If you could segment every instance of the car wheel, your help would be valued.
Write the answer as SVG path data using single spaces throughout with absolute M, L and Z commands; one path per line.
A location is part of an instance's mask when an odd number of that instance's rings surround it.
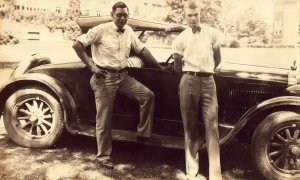
M 251 154 L 254 167 L 265 179 L 280 180 L 293 180 L 300 179 L 300 115 L 296 113 L 287 111 L 279 111 L 271 114 L 264 119 L 259 125 L 255 131 L 252 139 L 251 146 Z
M 45 148 L 53 145 L 58 139 L 62 133 L 64 127 L 63 120 L 62 109 L 59 103 L 55 97 L 45 89 L 37 87 L 25 87 L 15 92 L 10 96 L 6 102 L 4 109 L 3 116 L 5 128 L 7 132 L 9 137 L 18 144 L 22 146 L 34 148 Z

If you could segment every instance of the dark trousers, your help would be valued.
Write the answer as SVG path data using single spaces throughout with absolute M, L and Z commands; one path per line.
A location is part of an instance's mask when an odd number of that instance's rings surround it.
M 204 122 L 206 133 L 205 131 L 206 144 L 208 153 L 209 161 L 209 179 L 217 180 L 222 179 L 221 175 L 220 158 L 219 138 L 218 127 L 218 105 L 217 101 L 216 88 L 213 76 L 205 77 L 199 77 L 191 75 L 184 74 L 180 82 L 179 89 L 180 104 L 182 117 L 184 128 L 185 147 L 186 167 L 186 171 L 188 176 L 195 177 L 199 172 L 199 156 L 198 152 L 201 144 L 199 136 L 199 129 L 198 122 L 200 114 Z
M 106 159 L 110 158 L 111 153 L 112 149 L 111 134 L 111 121 L 112 113 L 115 97 L 117 92 L 121 93 L 132 99 L 138 100 L 140 108 L 140 121 L 137 128 L 137 135 L 145 137 L 150 137 L 152 130 L 154 107 L 154 93 L 142 84 L 133 78 L 127 75 L 127 72 L 123 72 L 121 73 L 114 73 L 106 74 L 106 78 L 101 77 L 97 78 L 94 74 L 90 81 L 90 83 L 95 95 L 96 107 L 97 112 L 96 119 L 96 128 L 97 148 L 98 152 L 97 154 L 97 158 L 102 159 Z

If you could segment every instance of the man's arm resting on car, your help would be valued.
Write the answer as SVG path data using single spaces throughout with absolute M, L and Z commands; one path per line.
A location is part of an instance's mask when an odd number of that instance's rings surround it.
M 158 62 L 153 56 L 149 50 L 145 47 L 144 47 L 139 54 L 144 62 L 146 68 L 147 67 L 154 68 L 162 70 L 168 70 L 168 67 L 165 67 L 159 64 Z

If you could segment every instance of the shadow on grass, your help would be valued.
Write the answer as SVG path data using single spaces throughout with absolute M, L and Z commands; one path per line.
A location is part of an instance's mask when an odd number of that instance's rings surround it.
M 185 163 L 184 150 L 177 150 L 125 142 L 119 142 L 113 141 L 113 148 L 112 157 L 117 165 L 115 170 L 108 170 L 98 166 L 94 162 L 96 151 L 96 139 L 89 137 L 70 135 L 65 135 L 57 144 L 50 148 L 46 149 L 36 149 L 24 148 L 17 145 L 8 138 L 7 134 L 1 132 L 0 137 L 0 179 L 93 179 L 184 179 Z M 228 146 L 221 149 L 222 174 L 224 180 L 239 179 L 245 179 L 249 180 L 254 179 L 258 180 L 251 168 L 249 146 L 235 142 Z M 208 162 L 206 153 L 201 153 L 200 160 L 200 173 L 208 177 Z

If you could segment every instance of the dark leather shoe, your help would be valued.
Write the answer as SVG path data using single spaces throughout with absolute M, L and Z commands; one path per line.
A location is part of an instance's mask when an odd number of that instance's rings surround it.
M 112 163 L 111 159 L 100 160 L 96 158 L 95 162 L 97 162 L 95 163 L 105 168 L 110 169 L 114 169 L 114 165 L 115 166 L 113 162 Z
M 157 145 L 161 144 L 161 140 L 157 138 L 153 137 L 147 137 L 137 136 L 137 142 L 142 143 L 156 144 Z

